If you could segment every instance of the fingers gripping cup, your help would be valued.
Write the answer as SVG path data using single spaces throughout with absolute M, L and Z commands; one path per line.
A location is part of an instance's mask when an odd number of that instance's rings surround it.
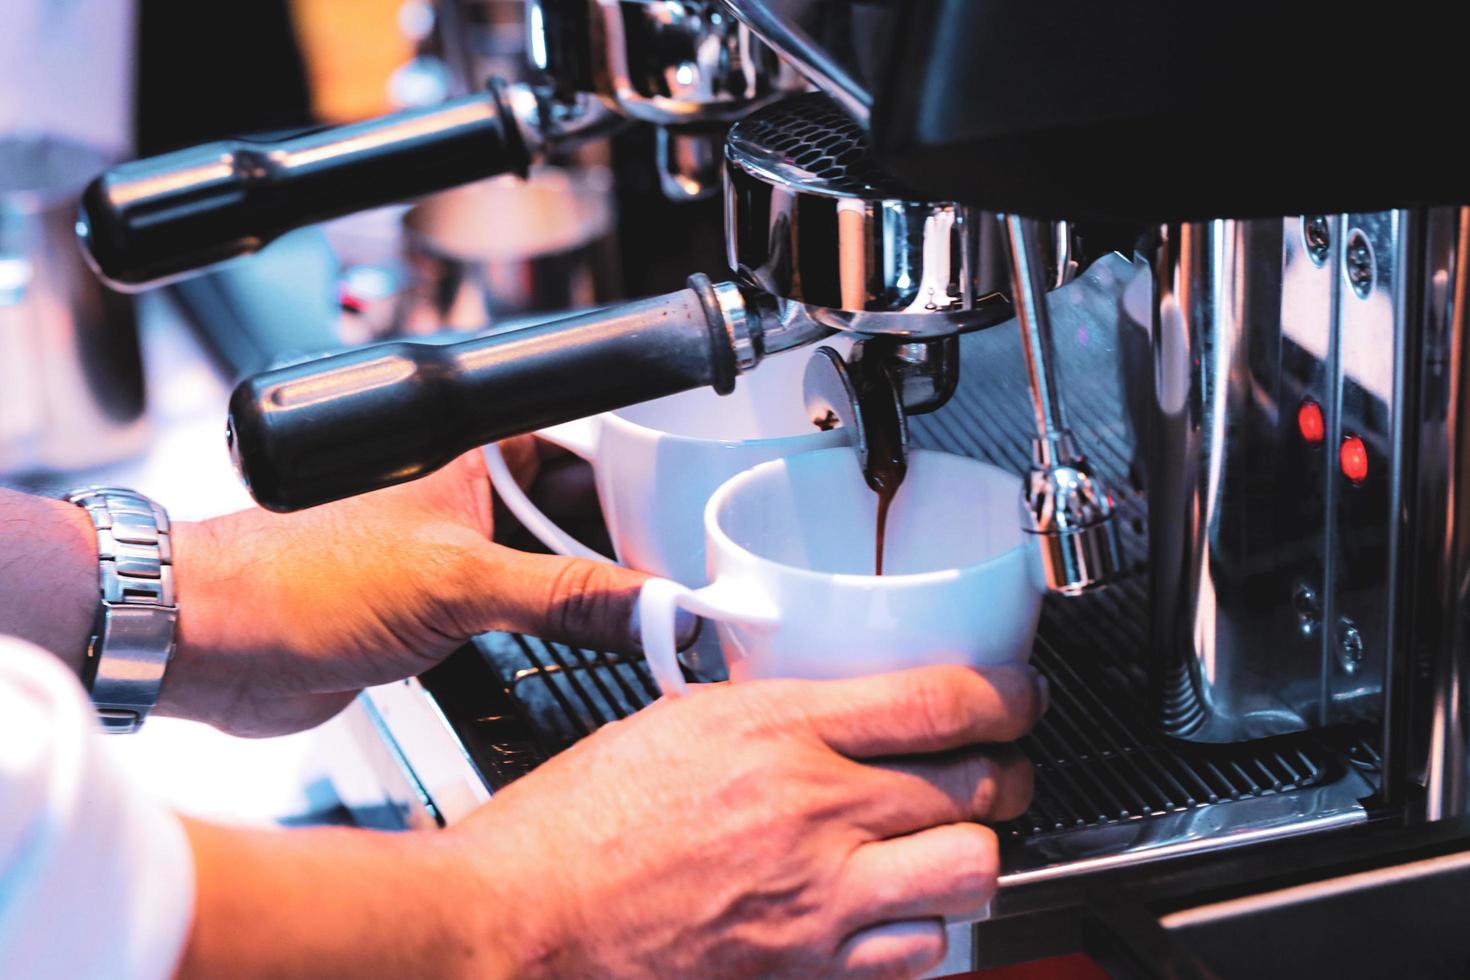
M 820 450 L 762 464 L 727 481 L 710 499 L 703 514 L 709 585 L 695 590 L 665 578 L 648 581 L 640 596 L 642 642 L 652 671 L 665 695 L 687 690 L 675 656 L 675 613 L 680 606 L 713 621 L 733 680 L 777 677 L 823 679 L 871 674 L 930 664 L 990 665 L 1025 662 L 1029 656 L 1042 598 L 1041 574 L 1033 550 L 1025 546 L 1015 510 L 1020 478 L 994 467 L 963 457 L 925 450 L 910 453 L 908 476 L 894 500 L 889 516 L 884 575 L 873 575 L 877 501 L 849 448 Z

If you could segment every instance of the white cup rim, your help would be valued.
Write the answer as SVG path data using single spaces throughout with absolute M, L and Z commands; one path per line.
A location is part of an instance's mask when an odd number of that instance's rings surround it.
M 673 432 L 627 418 L 621 413 L 636 411 L 647 407 L 648 401 L 608 411 L 599 417 L 604 423 L 621 427 L 629 434 L 640 436 L 651 434 L 660 439 L 683 445 L 723 448 L 753 447 L 776 451 L 783 455 L 793 455 L 801 450 L 794 448 L 807 443 L 810 451 L 848 445 L 848 435 L 839 427 L 827 430 L 818 429 L 808 421 L 809 428 L 789 434 L 740 438 L 696 436 Z M 767 376 L 757 374 L 737 379 L 736 386 L 763 383 L 760 379 Z M 788 361 L 802 355 L 800 350 L 777 353 L 774 358 Z M 836 343 L 846 344 L 850 338 L 835 336 L 822 341 L 827 344 Z M 668 398 L 689 392 L 663 396 Z
M 761 463 L 732 477 L 719 487 L 707 502 L 704 514 L 705 533 L 715 547 L 734 552 L 749 559 L 762 569 L 771 569 L 802 579 L 848 583 L 863 583 L 864 588 L 890 590 L 927 587 L 959 577 L 977 575 L 1009 559 L 1027 546 L 1024 536 L 1018 544 L 978 562 L 925 572 L 877 575 L 822 572 L 766 558 L 735 542 L 719 525 L 718 512 L 724 501 L 766 472 L 787 465 L 795 456 Z M 908 458 L 928 456 L 944 456 L 1016 479 L 1019 488 L 1019 478 L 997 466 L 967 456 L 935 450 L 915 449 L 909 451 Z M 813 449 L 798 456 L 854 452 L 849 446 Z
M 824 431 L 814 428 L 809 432 L 779 436 L 771 436 L 737 439 L 692 436 L 671 432 L 625 418 L 619 412 L 641 407 L 646 403 L 603 413 L 604 424 L 621 426 L 636 434 L 650 433 L 660 439 L 683 444 L 731 448 L 746 447 L 779 448 L 805 441 L 816 443 L 810 451 L 846 445 L 846 434 L 840 427 Z

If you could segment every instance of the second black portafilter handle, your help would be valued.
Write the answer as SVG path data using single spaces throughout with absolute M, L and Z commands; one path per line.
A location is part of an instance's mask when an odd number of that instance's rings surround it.
M 235 465 L 258 503 L 273 511 L 292 511 L 415 479 L 443 466 L 470 449 L 514 435 L 694 388 L 710 385 L 723 394 L 733 389 L 737 368 L 736 349 L 714 289 L 704 276 L 695 276 L 686 290 L 591 313 L 451 345 L 388 343 L 256 375 L 239 384 L 231 399 L 228 436 Z
M 501 173 L 525 174 L 531 158 L 497 82 L 487 91 L 434 106 L 273 141 L 238 139 L 201 145 L 115 166 L 98 177 L 84 192 L 77 231 L 96 273 L 116 288 L 131 291 L 173 280 L 224 260 L 251 253 L 290 230 L 371 207 L 445 189 Z

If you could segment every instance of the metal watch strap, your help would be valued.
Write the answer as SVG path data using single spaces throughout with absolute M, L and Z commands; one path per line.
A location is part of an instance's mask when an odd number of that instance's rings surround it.
M 162 507 L 141 494 L 126 489 L 93 487 L 69 492 L 64 499 L 85 509 L 97 532 L 101 603 L 94 633 L 89 644 L 83 677 L 106 732 L 131 733 L 138 729 L 157 702 L 166 666 L 173 655 L 178 612 L 173 579 L 169 518 Z

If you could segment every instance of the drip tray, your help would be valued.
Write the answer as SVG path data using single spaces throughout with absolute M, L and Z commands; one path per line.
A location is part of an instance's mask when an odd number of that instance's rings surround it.
M 1139 722 L 1147 717 L 1129 672 L 1108 656 L 1107 641 L 1125 642 L 1137 618 L 1138 582 L 1079 599 L 1047 601 L 1032 661 L 1052 683 L 1052 706 L 1041 724 L 1020 744 L 1038 769 L 1033 807 L 1023 816 L 998 828 L 1005 851 L 1006 884 L 1013 890 L 1084 871 L 1358 822 L 1365 816 L 1357 801 L 1372 791 L 1359 772 L 1377 768 L 1378 759 L 1365 733 L 1348 729 L 1283 737 L 1239 746 L 1200 746 L 1156 736 Z M 490 788 L 503 786 L 607 723 L 628 716 L 658 697 L 645 661 L 508 634 L 488 634 L 422 680 L 438 701 Z M 1086 636 L 1086 650 L 1066 649 L 1057 637 Z M 1087 633 L 1075 629 L 1074 616 L 1093 624 Z
M 1004 837 L 1018 840 L 1067 834 L 1071 831 L 1185 813 L 1199 808 L 1325 786 L 1344 777 L 1351 759 L 1365 768 L 1377 768 L 1376 752 L 1360 733 L 1349 729 L 1276 738 L 1240 746 L 1199 746 L 1145 733 L 1123 719 L 1143 716 L 1097 695 L 1099 690 L 1042 638 L 1032 661 L 1052 681 L 1052 704 L 1045 720 L 1020 744 L 1037 769 L 1036 791 L 1031 809 L 1024 816 L 999 827 Z M 508 721 L 518 721 L 515 744 L 496 752 L 496 761 L 515 760 L 516 765 L 481 766 L 493 788 L 499 788 L 611 721 L 627 717 L 656 698 L 657 689 L 643 659 L 582 650 L 522 635 L 490 634 L 477 638 L 473 647 L 505 695 L 500 711 L 458 723 L 503 726 Z M 440 686 L 433 674 L 425 676 L 425 686 L 438 697 Z

